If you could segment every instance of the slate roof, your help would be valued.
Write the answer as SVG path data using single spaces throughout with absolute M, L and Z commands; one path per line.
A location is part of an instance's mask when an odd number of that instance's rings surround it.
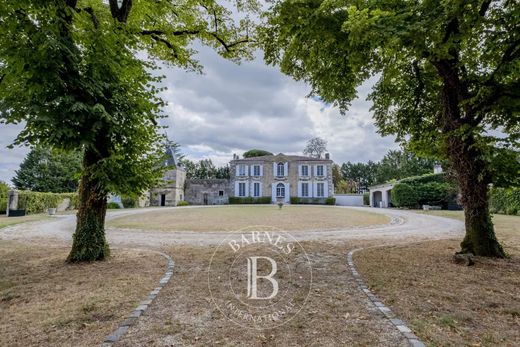
M 250 161 L 277 161 L 281 159 L 282 157 L 287 160 L 290 161 L 319 161 L 321 162 L 326 161 L 331 162 L 333 161 L 329 159 L 321 158 L 322 159 L 312 157 L 295 155 L 286 155 L 282 153 L 275 155 L 268 155 L 255 157 L 235 159 L 234 161 L 238 162 L 243 161 L 247 162 Z

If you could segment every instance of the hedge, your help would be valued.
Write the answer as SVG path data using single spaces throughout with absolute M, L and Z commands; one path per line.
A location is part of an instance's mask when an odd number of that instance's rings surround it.
M 1 181 L 0 182 L 0 214 L 5 214 L 7 207 L 8 197 L 8 193 L 9 189 L 8 185 Z
M 78 204 L 78 197 L 77 193 L 48 193 L 28 191 L 18 191 L 18 209 L 25 209 L 27 214 L 38 213 L 42 213 L 46 212 L 48 208 L 57 208 L 59 204 L 63 202 L 66 198 L 70 199 L 71 204 L 69 208 L 75 208 Z
M 367 206 L 370 205 L 370 192 L 369 194 L 368 192 L 363 194 L 363 204 Z
M 336 201 L 337 200 L 333 197 L 325 198 L 313 198 L 295 197 L 291 197 L 290 199 L 290 203 L 293 204 L 318 204 L 335 205 Z
M 271 202 L 271 197 L 267 196 L 265 197 L 260 197 L 256 198 L 252 197 L 229 197 L 229 204 L 270 204 Z
M 448 181 L 445 173 L 434 173 L 430 174 L 424 174 L 426 175 L 408 177 L 400 180 L 399 183 L 405 183 L 410 185 L 413 186 L 421 185 L 429 183 L 445 183 Z
M 457 193 L 457 190 L 455 185 L 446 181 L 439 182 L 439 177 L 445 179 L 442 174 L 430 174 L 423 177 L 402 180 L 393 187 L 391 194 L 393 204 L 398 207 L 415 208 L 425 205 L 432 205 L 447 208 L 449 204 L 455 201 Z
M 120 209 L 120 205 L 118 203 L 114 202 L 110 202 L 108 203 L 107 204 L 107 209 Z
M 188 201 L 186 201 L 182 200 L 184 201 L 179 201 L 177 204 L 177 206 L 186 206 L 190 205 Z
M 516 189 L 510 188 L 511 189 L 501 188 L 492 188 L 490 195 L 490 212 L 503 214 L 514 215 L 520 214 L 520 189 Z

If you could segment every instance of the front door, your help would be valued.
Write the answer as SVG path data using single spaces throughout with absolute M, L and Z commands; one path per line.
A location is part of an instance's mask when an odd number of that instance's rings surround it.
M 204 205 L 208 205 L 208 193 L 204 193 L 203 196 L 203 203 Z
M 160 206 L 165 206 L 166 199 L 166 195 L 165 194 L 161 194 L 161 199 Z

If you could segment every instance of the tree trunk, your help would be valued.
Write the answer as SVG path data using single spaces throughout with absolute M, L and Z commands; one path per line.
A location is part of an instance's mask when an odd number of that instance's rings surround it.
M 109 256 L 109 247 L 106 241 L 104 227 L 107 206 L 106 193 L 101 182 L 91 175 L 91 166 L 98 161 L 98 156 L 92 151 L 86 150 L 84 155 L 83 166 L 83 172 L 79 189 L 79 208 L 78 208 L 76 229 L 73 238 L 73 245 L 67 261 L 71 262 L 90 261 L 102 260 Z
M 491 181 L 489 173 L 480 148 L 477 145 L 477 140 L 474 133 L 474 124 L 470 124 L 475 118 L 470 108 L 459 107 L 459 101 L 464 98 L 467 93 L 467 89 L 459 79 L 455 68 L 448 62 L 437 62 L 436 67 L 443 80 L 442 100 L 443 110 L 441 124 L 445 137 L 445 146 L 449 160 L 456 174 L 462 198 L 461 201 L 464 208 L 466 233 L 461 245 L 461 253 L 472 253 L 479 256 L 494 257 L 502 258 L 506 256 L 504 251 L 496 237 L 489 210 L 489 197 L 488 186 Z

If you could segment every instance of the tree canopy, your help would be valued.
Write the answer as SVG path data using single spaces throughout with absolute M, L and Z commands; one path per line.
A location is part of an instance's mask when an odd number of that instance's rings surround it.
M 20 165 L 12 181 L 14 185 L 17 189 L 29 190 L 41 192 L 52 192 L 56 193 L 71 192 L 75 192 L 78 187 L 81 170 L 82 153 L 75 151 L 71 152 L 57 151 L 53 151 L 49 148 L 37 147 L 31 150 Z
M 314 137 L 307 142 L 306 146 L 303 151 L 303 154 L 308 155 L 315 158 L 321 158 L 323 155 L 327 150 L 326 145 L 327 147 L 327 141 L 319 137 Z
M 214 48 L 222 57 L 237 61 L 242 57 L 250 57 L 249 36 L 250 21 L 245 18 L 237 22 L 231 18 L 232 10 L 211 0 L 185 2 L 114 0 L 0 0 L 0 121 L 8 123 L 24 122 L 25 126 L 15 143 L 47 146 L 52 148 L 83 151 L 83 170 L 79 191 L 80 199 L 76 230 L 69 260 L 75 261 L 104 259 L 109 251 L 104 234 L 107 193 L 139 193 L 157 182 L 163 169 L 163 136 L 159 135 L 162 101 L 159 96 L 161 76 L 157 70 L 157 60 L 188 70 L 200 71 L 202 67 L 195 58 L 195 51 L 191 43 L 195 40 Z M 254 0 L 237 1 L 238 10 L 254 10 L 258 6 Z
M 259 149 L 252 149 L 250 150 L 245 152 L 243 155 L 244 158 L 256 157 L 260 156 L 273 155 L 271 152 Z
M 260 31 L 260 40 L 268 63 L 279 65 L 282 71 L 296 79 L 307 82 L 312 88 L 311 95 L 319 96 L 323 101 L 338 106 L 342 112 L 347 112 L 350 103 L 357 95 L 356 88 L 371 76 L 375 76 L 378 80 L 369 97 L 377 126 L 382 135 L 394 134 L 400 142 L 408 142 L 413 151 L 448 160 L 458 180 L 466 215 L 466 236 L 461 245 L 462 251 L 482 255 L 503 257 L 505 253 L 495 237 L 488 208 L 488 184 L 492 182 L 518 181 L 520 164 L 517 154 L 511 150 L 519 147 L 520 125 L 520 12 L 517 2 L 496 0 L 398 1 L 340 1 L 313 0 L 309 1 L 275 0 L 264 16 L 265 22 Z M 496 136 L 488 129 L 496 129 L 507 136 Z

